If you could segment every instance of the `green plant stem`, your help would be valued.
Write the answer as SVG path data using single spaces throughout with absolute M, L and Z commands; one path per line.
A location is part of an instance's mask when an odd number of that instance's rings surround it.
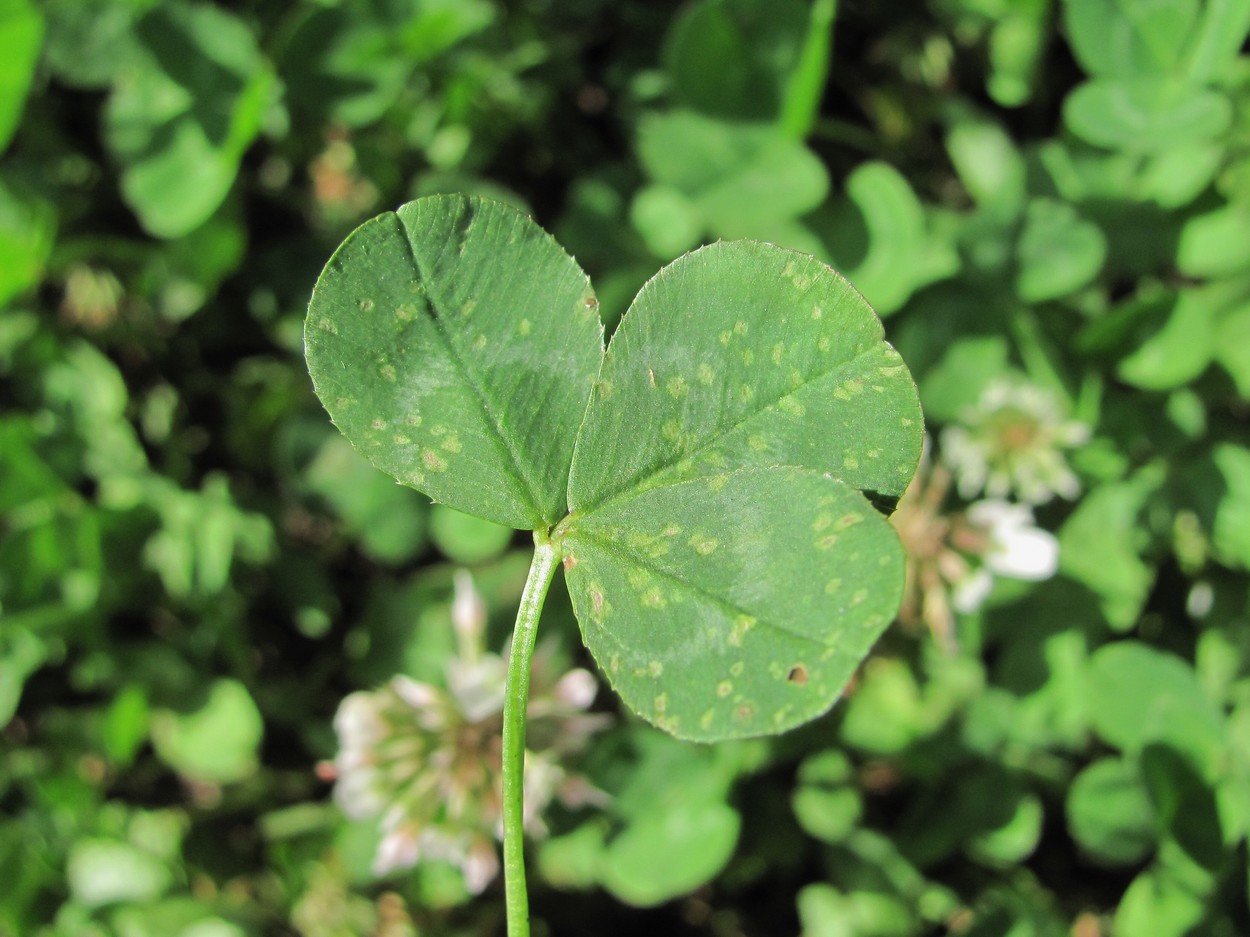
M 524 859 L 523 828 L 524 790 L 524 762 L 527 708 L 531 661 L 535 645 L 537 628 L 547 593 L 560 557 L 560 547 L 540 531 L 534 531 L 535 551 L 517 615 L 509 660 L 504 702 L 502 735 L 503 853 L 507 937 L 528 937 L 530 930 Z

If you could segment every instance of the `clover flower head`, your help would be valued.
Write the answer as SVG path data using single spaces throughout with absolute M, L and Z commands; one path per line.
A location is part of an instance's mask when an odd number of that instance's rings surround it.
M 1088 425 L 1068 419 L 1054 393 L 1018 378 L 1000 378 L 989 383 L 977 404 L 963 412 L 960 423 L 945 427 L 941 437 L 942 458 L 954 473 L 959 494 L 969 501 L 983 494 L 994 500 L 1014 495 L 1028 504 L 1043 504 L 1057 495 L 1069 499 L 1078 496 L 1081 484 L 1066 462 L 1065 450 L 1086 442 L 1090 434 Z
M 954 612 L 974 612 L 988 596 L 996 576 L 1037 582 L 1053 576 L 1058 566 L 1058 542 L 1052 534 L 1035 526 L 1031 506 L 992 499 L 981 500 L 964 509 L 947 504 L 952 482 L 951 471 L 928 457 L 928 439 L 919 469 L 890 519 L 899 535 L 906 557 L 904 596 L 898 619 L 905 624 L 923 622 L 946 650 L 954 650 Z
M 501 739 L 506 661 L 484 649 L 486 609 L 467 571 L 456 575 L 452 615 L 458 643 L 457 655 L 447 664 L 445 687 L 397 676 L 377 690 L 355 692 L 343 700 L 333 721 L 340 748 L 333 764 L 335 801 L 353 820 L 379 817 L 383 835 L 374 862 L 374 874 L 383 875 L 426 861 L 445 861 L 460 866 L 468 891 L 479 894 L 499 873 L 496 841 L 502 836 Z M 545 833 L 542 815 L 553 798 L 573 807 L 602 802 L 603 795 L 563 766 L 566 758 L 580 750 L 607 718 L 586 713 L 598 689 L 594 676 L 582 669 L 557 674 L 554 648 L 547 644 L 537 649 L 532 662 L 528 715 L 530 748 L 526 750 L 524 775 L 525 829 L 534 836 Z
M 1014 504 L 999 500 L 982 500 L 970 506 L 964 515 L 972 527 L 985 532 L 988 541 L 981 555 L 983 563 L 957 584 L 952 599 L 957 611 L 971 612 L 979 608 L 989 594 L 995 576 L 1030 581 L 1040 581 L 1050 578 L 1058 570 L 1059 544 L 1054 534 L 1035 526 L 1032 510 L 1026 505 Z

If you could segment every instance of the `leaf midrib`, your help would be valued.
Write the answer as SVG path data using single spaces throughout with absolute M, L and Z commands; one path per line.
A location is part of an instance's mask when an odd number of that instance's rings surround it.
M 615 558 L 627 561 L 644 570 L 667 579 L 705 599 L 709 603 L 730 611 L 735 615 L 750 616 L 756 624 L 790 639 L 812 644 L 826 650 L 830 645 L 812 636 L 793 631 L 706 589 L 656 564 L 651 560 L 630 549 L 621 547 L 617 542 L 583 528 L 575 527 L 565 535 L 565 540 L 581 538 L 592 541 L 604 552 Z
M 682 460 L 691 458 L 714 446 L 717 440 L 733 433 L 785 399 L 794 396 L 800 388 L 796 388 L 763 404 L 754 412 L 708 436 L 693 448 L 665 461 L 658 461 L 640 470 L 624 482 L 613 492 L 578 507 L 576 513 L 588 515 L 610 504 L 652 489 L 645 487 L 647 481 L 661 475 L 676 466 Z M 879 338 L 877 343 L 827 371 L 817 374 L 800 386 L 804 389 L 817 382 L 836 375 L 856 362 L 861 358 L 877 350 L 877 345 L 888 344 Z M 726 467 L 727 472 L 751 466 L 738 465 Z M 831 477 L 842 480 L 831 467 L 828 471 Z M 784 467 L 787 463 L 777 463 L 777 467 Z M 815 468 L 807 467 L 813 471 L 822 471 Z
M 494 411 L 495 403 L 482 384 L 474 379 L 472 371 L 467 366 L 444 323 L 445 298 L 437 287 L 436 279 L 427 274 L 427 267 L 422 263 L 403 217 L 395 215 L 402 234 L 402 239 L 414 267 L 418 273 L 427 298 L 433 308 L 430 318 L 451 359 L 482 410 L 486 422 L 493 432 L 492 438 L 506 457 L 516 477 L 522 482 L 532 512 L 544 525 L 551 522 L 546 516 L 535 483 L 525 468 L 526 460 L 521 455 L 519 444 L 505 432 L 503 423 L 496 416 Z

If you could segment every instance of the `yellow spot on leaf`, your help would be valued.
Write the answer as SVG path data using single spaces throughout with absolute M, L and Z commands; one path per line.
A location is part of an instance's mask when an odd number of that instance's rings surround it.
M 666 391 L 674 398 L 679 399 L 685 396 L 688 390 L 687 382 L 683 377 L 679 376 L 670 377 L 666 382 Z
M 523 337 L 528 336 L 532 330 L 532 323 L 526 318 L 522 318 L 518 324 L 518 332 Z
M 414 305 L 405 303 L 400 305 L 394 310 L 394 314 L 397 319 L 404 322 L 409 322 L 416 318 L 418 311 Z
M 714 382 L 715 376 L 712 368 L 706 363 L 701 363 L 696 370 L 696 378 L 701 384 L 710 385 Z
M 706 556 L 711 555 L 717 548 L 719 544 L 718 540 L 714 538 L 704 536 L 700 534 L 694 534 L 687 540 L 688 545 L 694 548 L 699 555 Z
M 805 406 L 793 396 L 787 396 L 780 399 L 778 405 L 779 409 L 791 416 L 798 417 L 804 416 L 806 412 Z
M 668 605 L 667 600 L 662 591 L 657 587 L 652 587 L 641 595 L 641 601 L 644 606 L 650 608 L 662 609 Z
M 446 461 L 435 452 L 427 449 L 422 452 L 421 458 L 426 467 L 433 471 L 438 472 L 446 471 L 447 467 Z
M 718 696 L 722 698 L 729 696 L 733 690 L 733 683 L 727 679 L 718 683 L 716 690 Z

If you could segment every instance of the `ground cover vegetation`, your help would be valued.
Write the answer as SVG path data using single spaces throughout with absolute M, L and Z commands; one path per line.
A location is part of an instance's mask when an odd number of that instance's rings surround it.
M 350 231 L 399 205 L 468 206 L 503 227 L 533 215 L 591 278 L 537 263 L 581 308 L 568 331 L 519 312 L 515 346 L 615 329 L 685 302 L 683 282 L 721 291 L 717 309 L 764 293 L 740 254 L 832 265 L 871 303 L 917 386 L 927 432 L 839 450 L 841 476 L 890 458 L 920 465 L 905 492 L 872 483 L 812 527 L 817 540 L 864 529 L 900 562 L 901 608 L 829 714 L 780 713 L 788 734 L 760 736 L 734 689 L 764 676 L 729 672 L 723 710 L 708 706 L 656 646 L 613 670 L 611 639 L 580 622 L 672 612 L 684 601 L 599 555 L 596 530 L 569 531 L 538 635 L 530 691 L 525 817 L 533 932 L 891 937 L 1250 934 L 1250 56 L 1250 0 L 929 0 L 925 3 L 703 0 L 680 6 L 599 0 L 256 2 L 1 0 L 0 37 L 0 935 L 495 935 L 504 927 L 498 770 L 508 639 L 535 546 L 526 530 L 604 498 L 686 442 L 667 410 L 633 424 L 603 399 L 567 488 L 535 470 L 518 487 L 478 485 L 480 503 L 433 503 L 370 465 L 373 423 L 314 395 L 317 278 Z M 596 521 L 636 557 L 680 550 L 688 565 L 732 560 L 735 530 L 829 492 L 820 473 L 769 480 L 767 451 L 788 445 L 780 422 L 745 426 L 728 495 L 661 500 L 689 481 L 641 491 Z M 631 372 L 640 392 L 685 409 L 712 385 L 746 395 L 807 336 L 817 349 L 825 332 L 785 310 L 780 329 L 758 299 L 717 327 L 688 373 Z M 426 487 L 478 438 L 472 424 L 428 422 L 386 431 L 385 447 L 418 446 L 402 469 Z M 819 593 L 874 603 L 873 576 L 854 568 L 824 578 Z M 773 678 L 820 696 L 821 675 L 804 663 Z M 599 365 L 564 348 L 560 362 L 592 376 Z M 367 362 L 384 385 L 406 362 Z M 670 262 L 691 276 L 643 286 Z M 811 551 L 776 537 L 807 569 Z M 863 505 L 871 520 L 834 529 Z

